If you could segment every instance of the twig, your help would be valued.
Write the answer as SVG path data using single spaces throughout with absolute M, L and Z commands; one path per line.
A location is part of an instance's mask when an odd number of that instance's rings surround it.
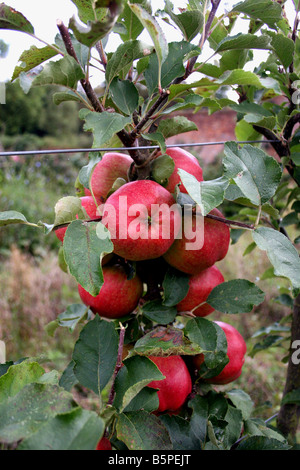
M 99 100 L 97 96 L 88 79 L 85 78 L 80 80 L 80 82 L 86 94 L 92 105 L 93 109 L 97 112 L 102 112 L 105 110 Z M 73 46 L 71 38 L 68 29 L 61 20 L 57 20 L 57 26 L 59 30 L 65 46 L 68 54 L 74 58 L 79 65 L 79 61 Z
M 212 4 L 212 7 L 208 18 L 206 23 L 204 27 L 203 36 L 200 41 L 202 48 L 207 39 L 208 38 L 210 29 L 216 14 L 218 8 L 221 2 L 221 0 L 211 0 Z M 188 64 L 184 78 L 185 79 L 189 77 L 193 71 L 194 66 L 198 58 L 198 56 L 196 56 L 191 59 Z
M 293 115 L 287 122 L 285 126 L 283 135 L 285 140 L 289 140 L 292 134 L 294 126 L 298 123 L 300 123 L 300 113 L 296 113 L 298 114 Z
M 236 226 L 245 229 L 250 230 L 254 230 L 255 226 L 253 224 L 249 224 L 251 225 L 242 222 L 230 220 L 222 217 L 220 217 L 212 214 L 208 214 L 204 217 L 211 219 L 221 222 L 227 225 Z
M 100 62 L 104 67 L 106 70 L 107 63 L 107 59 L 103 46 L 102 41 L 98 41 L 96 44 L 96 48 L 99 54 L 100 60 Z
M 115 386 L 115 380 L 118 373 L 122 366 L 123 354 L 124 341 L 126 328 L 120 323 L 120 332 L 119 345 L 118 352 L 117 361 L 112 380 L 112 384 L 111 388 L 107 405 L 112 405 L 115 395 L 115 389 L 114 384 Z

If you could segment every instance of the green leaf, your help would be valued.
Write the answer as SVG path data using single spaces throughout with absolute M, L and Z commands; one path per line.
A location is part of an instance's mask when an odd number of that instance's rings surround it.
M 240 2 L 233 7 L 232 12 L 239 12 L 244 13 L 251 18 L 253 18 L 267 24 L 271 28 L 276 29 L 276 23 L 282 19 L 282 9 L 280 4 L 276 2 L 269 0 L 244 0 L 246 1 Z
M 194 435 L 191 430 L 191 426 L 189 421 L 180 416 L 164 414 L 159 417 L 161 421 L 167 429 L 172 441 L 173 449 L 181 451 L 196 450 L 201 450 L 201 446 L 199 440 Z
M 220 312 L 233 314 L 242 313 L 247 313 L 252 311 L 254 305 L 259 305 L 264 301 L 265 295 L 256 285 L 249 281 L 244 279 L 235 279 L 222 283 L 214 288 L 209 295 L 206 301 L 211 307 Z
M 232 142 L 227 142 L 224 148 L 225 157 L 223 163 L 225 172 L 224 174 L 228 179 L 232 178 L 244 195 L 252 203 L 257 206 L 261 205 L 269 201 L 275 193 L 281 179 L 282 169 L 275 159 L 256 147 L 246 144 L 240 150 L 237 144 Z
M 1 227 L 12 224 L 28 224 L 28 222 L 26 218 L 22 213 L 15 211 L 3 211 L 5 212 L 0 212 L 0 227 Z
M 73 370 L 74 366 L 74 362 L 75 361 L 71 360 L 63 372 L 61 376 L 59 381 L 59 385 L 65 389 L 67 391 L 71 391 L 73 387 L 77 384 L 78 384 L 78 381 L 75 375 Z
M 83 23 L 87 23 L 91 21 L 95 20 L 95 15 L 94 2 L 91 0 L 70 0 L 74 3 L 78 10 L 78 14 L 80 19 Z
M 214 180 L 209 180 L 200 182 L 192 175 L 186 172 L 185 170 L 179 169 L 178 172 L 182 182 L 191 198 L 196 202 L 199 207 L 203 216 L 207 215 L 213 209 L 219 206 L 223 202 L 226 190 L 229 185 L 229 180 L 225 177 L 221 177 Z
M 142 410 L 137 412 L 123 413 L 119 415 L 116 426 L 117 436 L 118 439 L 125 443 L 129 450 L 172 450 L 172 444 L 167 430 L 158 417 L 157 417 Z
M 137 40 L 132 40 L 120 45 L 109 59 L 106 69 L 105 76 L 108 88 L 115 77 L 119 76 L 123 69 L 131 65 L 135 60 L 143 58 L 148 56 L 152 54 L 154 50 L 153 46 L 149 45 L 144 42 Z
M 61 414 L 48 421 L 45 425 L 29 438 L 24 440 L 18 447 L 19 450 L 95 450 L 98 442 L 103 435 L 105 424 L 103 420 L 93 411 L 85 410 L 79 407 L 68 413 Z
M 148 358 L 141 356 L 134 356 L 127 359 L 123 362 L 124 365 L 118 374 L 115 383 L 115 388 L 116 396 L 113 405 L 122 413 L 125 409 L 144 387 L 154 380 L 161 380 L 166 377 L 160 372 L 155 364 Z
M 168 118 L 161 120 L 157 129 L 157 132 L 160 132 L 163 136 L 166 139 L 175 135 L 192 131 L 198 131 L 197 125 L 193 122 L 189 120 L 184 116 L 176 116 L 172 118 Z
M 201 31 L 204 22 L 203 13 L 200 9 L 196 9 L 186 10 L 177 15 L 173 11 L 173 4 L 168 0 L 166 0 L 165 5 L 165 10 L 173 21 L 176 24 L 183 34 L 186 41 L 192 41 L 197 35 Z
M 93 2 L 93 7 L 95 14 L 93 18 L 91 18 L 91 12 L 85 10 L 83 14 L 85 19 L 90 18 L 87 22 L 87 27 L 78 22 L 75 16 L 72 17 L 69 22 L 69 27 L 73 32 L 78 41 L 88 47 L 93 47 L 96 43 L 102 39 L 110 32 L 111 32 L 117 20 L 118 16 L 121 11 L 122 5 L 120 0 L 114 0 L 110 1 L 101 1 Z M 96 4 L 99 5 L 97 8 Z
M 139 97 L 138 90 L 132 82 L 128 80 L 120 80 L 116 77 L 111 83 L 110 87 L 110 91 L 112 99 L 115 104 L 119 109 L 122 112 L 126 115 L 131 115 L 135 111 L 138 106 L 139 101 Z
M 0 7 L 0 29 L 20 31 L 25 33 L 34 34 L 34 29 L 31 24 L 23 14 L 8 6 L 1 2 Z
M 264 227 L 260 227 L 252 232 L 253 239 L 259 248 L 267 253 L 269 259 L 274 268 L 274 274 L 277 276 L 281 276 L 289 279 L 295 289 L 300 287 L 300 262 L 297 250 L 287 237 L 278 231 L 271 228 Z
M 261 341 L 255 344 L 249 354 L 249 356 L 253 358 L 256 354 L 264 350 L 278 346 L 280 346 L 282 342 L 285 339 L 281 336 L 277 335 L 269 335 L 265 337 L 261 340 Z
M 50 46 L 46 46 L 42 48 L 38 48 L 35 46 L 31 46 L 30 49 L 23 52 L 18 60 L 23 64 L 15 67 L 14 72 L 12 77 L 12 81 L 19 77 L 21 72 L 27 72 L 32 69 L 53 57 L 59 53 L 54 48 Z
M 258 451 L 266 450 L 270 451 L 283 450 L 288 450 L 291 448 L 286 442 L 282 442 L 276 439 L 263 436 L 251 436 L 243 439 L 237 447 L 236 450 L 248 451 L 251 450 L 260 450 Z
M 172 306 L 176 306 L 179 302 L 185 298 L 189 290 L 189 276 L 184 273 L 177 270 L 171 267 L 169 267 L 165 275 L 162 286 L 163 288 L 163 298 L 164 296 L 163 304 L 170 307 Z
M 153 16 L 145 9 L 141 5 L 128 2 L 129 6 L 144 27 L 148 32 L 153 42 L 158 60 L 159 67 L 158 68 L 158 81 L 160 84 L 161 76 L 161 67 L 168 54 L 168 43 L 166 38 L 159 24 Z
M 233 36 L 228 36 L 219 43 L 215 52 L 219 53 L 228 50 L 238 49 L 242 50 L 247 49 L 260 49 L 267 50 L 271 48 L 270 44 L 270 40 L 271 40 L 269 36 L 265 34 L 258 36 L 249 33 L 247 34 L 239 33 Z
M 10 366 L 8 370 L 5 374 L 0 377 L 0 403 L 2 403 L 10 397 L 14 396 L 26 385 L 37 381 L 45 372 L 43 368 L 39 364 L 35 362 L 21 362 L 23 363 Z
M 244 118 L 246 122 L 250 123 L 250 124 L 265 128 L 271 130 L 273 130 L 275 126 L 277 121 L 275 116 L 263 117 L 253 114 L 247 114 Z
M 74 400 L 72 395 L 56 385 L 46 384 L 31 383 L 22 388 L 15 396 L 11 397 L 0 405 L 0 414 L 1 418 L 0 425 L 0 441 L 6 443 L 13 443 L 28 437 L 40 429 L 52 418 L 58 414 L 68 412 L 74 407 Z
M 290 392 L 285 395 L 284 396 L 282 400 L 282 405 L 291 404 L 295 404 L 299 405 L 300 403 L 300 388 L 299 388 Z
M 68 266 L 70 274 L 74 276 L 77 282 L 88 292 L 94 297 L 98 295 L 104 282 L 103 274 L 101 264 L 102 258 L 107 254 L 113 252 L 113 244 L 111 241 L 109 232 L 101 223 L 93 222 L 88 223 L 77 220 L 70 224 L 65 234 L 63 247 L 65 260 Z
M 190 422 L 191 433 L 194 439 L 201 443 L 199 445 L 203 446 L 206 440 L 207 430 L 207 426 L 209 414 L 209 403 L 207 397 L 199 396 L 201 395 L 197 395 L 189 401 L 189 407 L 193 410 Z
M 144 27 L 136 15 L 129 6 L 127 2 L 126 3 L 122 13 L 119 17 L 118 20 L 121 24 L 125 26 L 126 32 L 119 33 L 124 43 L 125 42 L 133 39 L 137 39 L 144 29 Z M 139 4 L 146 10 L 151 14 L 151 3 L 147 0 L 134 0 L 130 3 L 134 4 L 135 3 Z
M 168 182 L 169 177 L 171 176 L 174 170 L 175 166 L 174 160 L 169 156 L 169 155 L 165 154 L 160 156 L 153 161 L 151 165 L 151 174 L 154 180 L 160 184 L 165 186 Z M 149 138 L 153 135 L 151 134 L 150 133 Z
M 161 326 L 158 326 L 142 337 L 135 343 L 134 350 L 137 354 L 149 356 L 150 355 L 156 356 L 173 355 L 193 355 L 203 352 L 202 348 L 190 342 L 184 335 L 183 331 L 177 328 L 170 326 L 165 327 Z
M 62 327 L 66 327 L 72 332 L 74 331 L 77 325 L 89 316 L 88 309 L 89 308 L 82 304 L 73 304 L 68 306 L 66 310 L 57 316 L 57 318 L 46 326 L 46 331 L 49 335 L 53 336 L 57 328 Z
M 53 94 L 53 100 L 54 104 L 58 106 L 59 105 L 64 102 L 69 101 L 81 102 L 81 100 L 79 96 L 74 92 L 70 90 L 69 91 L 63 92 L 58 92 Z
M 78 81 L 84 78 L 84 73 L 81 67 L 78 63 L 72 56 L 66 56 L 61 59 L 56 61 L 51 61 L 46 64 L 42 72 L 33 80 L 32 85 L 33 86 L 57 85 L 64 86 L 71 89 L 76 90 L 77 88 Z
M 273 38 L 271 43 L 274 50 L 280 61 L 286 70 L 287 70 L 289 66 L 293 61 L 294 54 L 295 50 L 295 45 L 293 40 L 281 34 L 269 31 L 268 33 Z
M 227 342 L 225 334 L 221 327 L 215 323 L 204 318 L 198 317 L 199 318 L 194 318 L 188 321 L 185 327 L 185 333 L 189 339 L 201 349 L 205 355 L 205 369 L 201 370 L 201 376 L 208 378 L 217 375 L 224 367 L 228 363 L 227 352 Z
M 167 56 L 163 62 L 161 68 L 161 85 L 164 89 L 168 87 L 175 78 L 183 76 L 185 72 L 184 62 L 189 55 L 192 54 L 198 55 L 201 50 L 191 43 L 184 41 L 179 42 L 171 42 L 168 47 L 169 51 Z M 150 57 L 148 66 L 144 73 L 148 91 L 150 95 L 158 91 L 158 82 L 157 77 L 159 73 L 159 62 L 156 55 Z
M 88 164 L 82 167 L 78 175 L 79 181 L 85 188 L 89 188 L 90 179 L 94 168 L 101 159 L 101 154 L 97 152 L 93 152 L 89 153 L 89 160 Z
M 115 113 L 104 112 L 100 113 L 96 113 L 83 108 L 80 110 L 79 115 L 80 118 L 85 120 L 84 129 L 85 131 L 89 131 L 93 133 L 94 140 L 93 143 L 93 148 L 100 148 L 106 144 L 109 140 L 113 138 L 115 134 L 123 129 L 127 125 L 131 123 L 131 118 L 122 116 L 121 114 Z
M 112 377 L 117 362 L 118 346 L 119 340 L 113 324 L 101 319 L 97 314 L 94 319 L 88 322 L 81 331 L 79 338 L 75 345 L 72 358 L 74 362 L 74 366 L 73 371 L 80 384 L 99 395 Z
M 244 390 L 234 389 L 226 392 L 226 394 L 229 399 L 237 409 L 241 410 L 244 421 L 245 420 L 249 419 L 254 409 L 254 404 L 250 396 Z
M 164 305 L 160 299 L 147 302 L 142 306 L 143 315 L 152 321 L 162 325 L 166 325 L 174 321 L 177 314 L 177 310 L 175 306 L 168 306 Z
M 80 219 L 85 219 L 86 215 L 81 204 L 80 198 L 73 196 L 67 196 L 58 200 L 58 201 L 55 205 L 54 211 L 55 211 L 54 227 L 64 224 L 70 223 L 78 217 Z
M 254 73 L 250 71 L 246 71 L 242 69 L 236 69 L 234 70 L 229 70 L 225 72 L 220 78 L 215 81 L 223 86 L 228 85 L 251 85 L 259 88 L 263 87 L 259 77 Z

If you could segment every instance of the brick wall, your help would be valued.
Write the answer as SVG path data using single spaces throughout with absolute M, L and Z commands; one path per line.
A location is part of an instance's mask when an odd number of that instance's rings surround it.
M 192 131 L 169 138 L 167 144 L 188 143 L 212 142 L 236 140 L 235 132 L 236 118 L 236 112 L 227 108 L 209 115 L 206 109 L 200 110 L 197 114 L 187 111 L 180 114 L 185 116 L 191 121 L 195 122 L 198 128 L 198 131 Z M 223 151 L 224 145 L 208 145 L 210 146 L 196 147 L 193 148 L 193 153 L 197 153 L 203 162 L 208 163 L 214 162 Z M 272 155 L 277 158 L 277 157 L 270 143 L 263 146 L 264 151 Z M 188 146 L 185 150 L 189 151 Z M 180 113 L 175 114 L 179 115 Z

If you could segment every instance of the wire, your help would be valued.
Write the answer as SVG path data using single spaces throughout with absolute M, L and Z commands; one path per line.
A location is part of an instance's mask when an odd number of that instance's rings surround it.
M 83 148 L 63 149 L 41 150 L 15 151 L 4 152 L 0 152 L 0 156 L 6 157 L 7 156 L 17 156 L 38 155 L 42 155 L 64 153 L 83 153 L 117 151 L 133 150 L 160 149 L 159 145 L 155 145 L 153 146 L 120 147 L 100 148 Z M 218 141 L 216 142 L 187 143 L 176 144 L 172 144 L 166 145 L 167 148 L 182 147 L 180 148 L 187 147 L 206 146 L 219 145 L 223 145 L 229 141 Z M 280 142 L 277 140 L 254 140 L 252 141 L 238 141 L 235 143 L 240 144 L 265 143 Z

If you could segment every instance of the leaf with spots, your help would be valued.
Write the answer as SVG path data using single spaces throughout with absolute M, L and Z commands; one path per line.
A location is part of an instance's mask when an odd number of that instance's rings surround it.
M 194 355 L 203 352 L 202 348 L 185 337 L 182 330 L 171 326 L 163 327 L 165 326 L 158 326 L 138 340 L 135 344 L 134 351 L 140 355 L 166 356 L 173 355 Z
M 0 29 L 13 30 L 22 32 L 30 34 L 34 34 L 34 28 L 24 15 L 11 7 L 1 3 L 0 6 Z
M 50 46 L 46 46 L 42 48 L 38 48 L 35 46 L 31 46 L 29 50 L 24 51 L 21 55 L 19 59 L 21 65 L 16 66 L 13 73 L 12 81 L 19 77 L 20 73 L 29 71 L 58 54 L 57 50 Z
M 244 279 L 234 279 L 220 284 L 213 289 L 206 300 L 207 303 L 216 310 L 221 312 L 230 314 L 245 313 L 251 312 L 254 306 L 261 304 L 264 300 L 265 296 L 264 292 L 253 283 Z
M 61 59 L 56 61 L 51 61 L 46 64 L 43 70 L 32 82 L 32 86 L 36 86 L 55 85 L 63 86 L 70 89 L 76 90 L 77 88 L 78 81 L 85 77 L 84 73 L 81 67 L 78 63 L 72 56 L 66 56 Z
M 173 447 L 171 441 L 168 431 L 158 417 L 145 411 L 141 410 L 142 411 L 135 412 L 123 413 L 119 415 L 116 427 L 117 435 L 118 439 L 125 443 L 130 450 L 172 450 Z

